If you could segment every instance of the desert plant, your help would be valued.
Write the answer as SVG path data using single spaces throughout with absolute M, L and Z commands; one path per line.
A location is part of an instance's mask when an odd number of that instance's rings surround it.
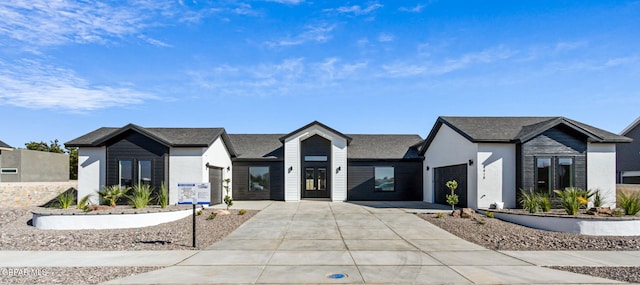
M 521 197 L 520 202 L 522 207 L 530 213 L 534 213 L 538 212 L 539 208 L 539 200 L 537 197 L 536 193 L 534 193 L 530 191 L 526 191 L 523 189 L 521 189 Z
M 196 215 L 200 216 L 198 215 L 202 215 L 203 212 L 200 208 L 200 210 L 197 210 Z
M 241 215 L 245 215 L 247 211 L 244 209 L 240 209 L 242 210 L 239 210 L 238 214 Z
M 597 188 L 594 192 L 593 199 L 593 206 L 596 207 L 601 207 L 603 206 L 605 202 L 600 190 L 598 189 Z
M 564 190 L 554 190 L 560 199 L 561 204 L 567 214 L 572 215 L 576 215 L 581 205 L 586 204 L 588 200 L 582 195 L 586 196 L 586 192 L 578 188 L 573 187 L 569 187 Z
M 444 213 L 440 212 L 439 211 L 436 215 L 436 218 L 443 218 L 444 217 Z
M 166 185 L 162 181 L 159 192 L 157 197 L 158 203 L 161 207 L 162 208 L 166 208 L 168 204 L 169 200 L 168 189 L 167 191 Z
M 447 194 L 446 196 L 446 200 L 449 205 L 451 205 L 453 211 L 454 209 L 455 211 L 455 206 L 459 201 L 459 196 L 453 192 L 458 188 L 458 184 L 456 180 L 450 180 L 452 181 L 447 181 L 445 185 L 451 192 L 451 194 Z
M 621 209 L 620 209 L 617 208 L 613 210 L 613 215 L 617 217 L 620 217 L 624 215 L 624 211 Z
M 86 212 L 91 210 L 91 204 L 92 204 L 90 200 L 91 194 L 90 194 L 83 196 L 78 202 L 77 206 L 76 206 L 77 208 Z
M 224 189 L 225 187 L 226 194 L 224 198 L 224 202 L 226 205 L 226 209 L 229 210 L 229 209 L 233 204 L 233 199 L 229 196 L 230 190 L 230 181 L 232 181 L 228 178 L 227 178 L 224 180 L 225 184 Z
M 218 213 L 212 213 L 205 219 L 207 220 L 211 220 L 216 218 L 217 214 Z
M 546 193 L 537 193 L 535 194 L 538 201 L 538 205 L 542 212 L 549 212 L 551 209 L 552 204 L 549 195 Z
M 487 212 L 486 211 L 485 216 L 489 218 L 494 218 L 494 213 L 492 212 Z
M 640 210 L 640 192 L 623 192 L 618 193 L 618 201 L 620 206 L 624 211 L 626 215 L 636 215 Z
M 59 208 L 64 209 L 68 209 L 75 201 L 75 191 L 71 191 L 69 190 L 62 193 L 56 197 L 56 201 Z
M 104 203 L 112 207 L 115 207 L 118 200 L 119 199 L 124 196 L 129 192 L 131 188 L 129 187 L 123 187 L 120 185 L 111 185 L 113 186 L 108 186 L 103 188 L 103 190 L 98 192 Z
M 147 206 L 151 200 L 151 196 L 152 190 L 150 185 L 141 184 L 134 185 L 132 195 L 125 196 L 129 199 L 129 203 L 137 209 L 141 209 L 147 207 Z

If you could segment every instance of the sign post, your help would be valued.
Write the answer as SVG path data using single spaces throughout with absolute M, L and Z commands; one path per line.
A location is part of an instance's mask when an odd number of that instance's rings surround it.
M 192 244 L 195 249 L 196 245 L 196 204 L 210 204 L 210 183 L 178 183 L 179 195 L 179 199 L 178 204 L 191 204 L 193 208 L 192 221 Z

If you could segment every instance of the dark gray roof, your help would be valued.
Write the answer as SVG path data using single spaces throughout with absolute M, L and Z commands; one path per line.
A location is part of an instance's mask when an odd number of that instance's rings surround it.
M 417 135 L 380 135 L 350 134 L 351 143 L 348 147 L 348 159 L 403 159 L 418 158 L 418 147 L 423 141 L 421 137 Z M 281 159 L 284 158 L 284 152 L 283 143 L 279 140 L 285 135 L 279 134 L 230 134 L 229 136 L 234 147 L 238 155 L 237 158 L 246 159 L 277 158 Z
M 237 158 L 249 158 L 253 159 L 260 158 L 277 158 L 282 159 L 284 156 L 283 144 L 279 139 L 284 135 L 280 134 L 229 134 L 230 140 L 237 154 Z
M 108 141 L 125 132 L 130 131 L 136 131 L 166 146 L 177 147 L 206 147 L 212 144 L 218 137 L 222 137 L 228 149 L 233 156 L 235 152 L 224 129 L 222 128 L 144 128 L 133 124 L 129 124 L 121 128 L 113 128 L 103 127 L 65 143 L 67 147 L 100 146 L 105 145 Z
M 0 147 L 5 148 L 12 148 L 12 147 L 0 140 Z
M 513 143 L 524 142 L 536 136 L 549 129 L 559 125 L 563 125 L 573 129 L 578 132 L 583 134 L 592 142 L 609 143 L 626 142 L 630 142 L 630 139 L 586 124 L 563 117 L 439 117 L 426 140 L 421 152 L 424 152 L 435 136 L 440 127 L 445 124 L 472 142 L 496 142 Z

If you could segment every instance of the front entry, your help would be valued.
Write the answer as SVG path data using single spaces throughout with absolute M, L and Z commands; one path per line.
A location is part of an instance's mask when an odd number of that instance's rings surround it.
M 330 170 L 331 160 L 331 142 L 317 134 L 306 139 L 301 142 L 302 173 L 301 177 L 302 189 L 301 198 L 331 198 L 331 174 Z
M 303 189 L 303 198 L 330 198 L 330 193 L 327 178 L 327 167 L 306 167 L 304 174 L 305 175 Z

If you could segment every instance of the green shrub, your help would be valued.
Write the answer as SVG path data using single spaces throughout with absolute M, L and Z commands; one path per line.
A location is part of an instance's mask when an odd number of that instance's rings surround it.
M 594 207 L 601 207 L 603 206 L 605 202 L 599 189 L 596 189 L 594 192 L 593 199 L 593 203 Z
M 244 209 L 240 209 L 238 214 L 241 215 L 245 215 L 247 211 Z
M 77 209 L 78 209 L 82 210 L 86 212 L 91 211 L 91 201 L 89 200 L 91 196 L 91 194 L 87 194 L 89 195 L 86 195 L 80 199 L 77 205 Z
M 560 199 L 561 205 L 567 214 L 572 215 L 577 215 L 578 211 L 582 205 L 586 205 L 588 199 L 584 196 L 588 196 L 587 193 L 579 188 L 569 187 L 562 191 L 560 190 L 554 190 Z
M 198 215 L 198 216 L 202 214 L 204 212 L 201 210 L 197 210 L 196 215 Z
M 151 200 L 151 196 L 152 190 L 150 185 L 142 184 L 134 185 L 132 195 L 128 195 L 129 203 L 137 209 L 141 209 L 147 207 Z
M 169 200 L 168 190 L 167 190 L 166 186 L 163 181 L 160 187 L 160 191 L 158 193 L 158 203 L 161 207 L 162 208 L 166 208 L 168 204 Z
M 231 196 L 229 196 L 231 189 L 230 182 L 232 181 L 228 178 L 226 179 L 224 179 L 225 185 L 226 186 L 222 186 L 225 188 L 226 194 L 223 200 L 226 205 L 226 209 L 229 210 L 229 209 L 233 204 L 233 200 Z
M 458 188 L 458 184 L 456 180 L 450 180 L 452 181 L 447 181 L 445 185 L 450 190 L 451 194 L 447 194 L 446 197 L 446 201 L 452 208 L 452 210 L 455 210 L 455 206 L 459 201 L 459 196 L 453 192 Z
M 207 220 L 211 220 L 216 218 L 217 214 L 218 213 L 212 213 L 205 219 Z
M 640 210 L 640 192 L 620 192 L 618 196 L 618 201 L 619 205 L 623 208 L 626 215 L 636 215 Z
M 551 209 L 552 204 L 549 195 L 546 193 L 538 193 L 534 194 L 537 196 L 539 206 L 543 213 L 544 212 L 549 212 Z
M 489 218 L 494 218 L 494 213 L 492 212 L 487 212 L 486 211 L 485 216 Z
M 440 212 L 439 211 L 436 215 L 436 218 L 443 218 L 444 217 L 444 213 Z
M 72 205 L 74 204 L 75 200 L 75 191 L 71 190 L 67 190 L 56 197 L 56 201 L 59 208 L 63 209 L 67 209 Z
M 537 213 L 540 207 L 539 204 L 539 199 L 537 198 L 537 194 L 530 191 L 526 191 L 522 189 L 521 190 L 521 197 L 520 202 L 522 207 L 530 213 Z
M 624 215 L 624 211 L 621 209 L 620 209 L 617 208 L 613 210 L 613 215 L 617 217 L 620 217 Z
M 123 187 L 119 185 L 111 185 L 113 186 L 108 186 L 103 188 L 103 190 L 98 192 L 104 203 L 112 207 L 115 207 L 118 200 L 119 199 L 127 194 L 131 189 L 130 187 Z

